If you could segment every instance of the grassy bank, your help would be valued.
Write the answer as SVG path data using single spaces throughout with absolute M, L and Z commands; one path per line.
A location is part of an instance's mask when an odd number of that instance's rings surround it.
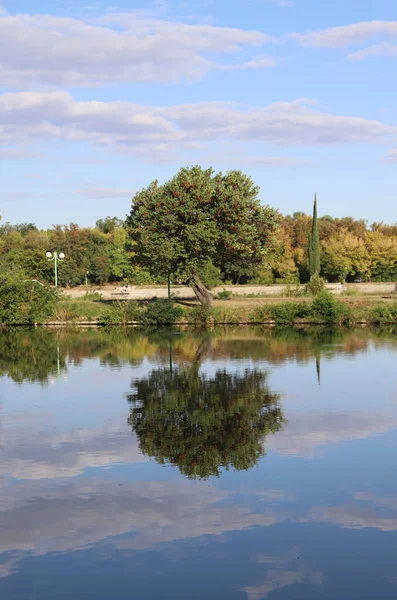
M 104 325 L 117 325 L 134 324 L 146 326 L 158 326 L 177 323 L 199 327 L 211 327 L 224 324 L 269 324 L 292 325 L 319 324 L 353 326 L 360 324 L 376 325 L 385 324 L 397 325 L 397 301 L 385 301 L 356 297 L 338 298 L 328 292 L 323 292 L 311 300 L 307 298 L 296 300 L 274 299 L 270 302 L 263 301 L 225 300 L 216 302 L 213 309 L 206 309 L 195 303 L 169 303 L 164 299 L 159 299 L 148 302 L 122 301 L 104 302 L 99 295 L 72 300 L 60 300 L 50 322 L 55 323 L 77 323 L 81 322 Z

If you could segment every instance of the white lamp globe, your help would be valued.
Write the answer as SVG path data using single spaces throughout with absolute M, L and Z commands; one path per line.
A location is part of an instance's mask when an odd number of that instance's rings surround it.
M 46 251 L 46 256 L 47 258 L 51 258 L 52 257 L 52 253 L 48 251 L 47 253 Z
M 61 259 L 64 259 L 65 257 L 65 255 L 62 251 L 59 255 L 60 260 Z

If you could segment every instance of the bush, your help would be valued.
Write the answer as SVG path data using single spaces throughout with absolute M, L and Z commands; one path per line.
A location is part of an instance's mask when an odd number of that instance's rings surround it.
M 324 280 L 320 277 L 318 275 L 314 275 L 310 281 L 306 284 L 305 289 L 306 293 L 312 296 L 316 296 L 321 292 L 324 290 Z
M 348 310 L 332 293 L 324 290 L 317 295 L 312 304 L 312 311 L 315 317 L 318 317 L 323 323 L 341 323 L 349 319 Z
M 360 296 L 360 292 L 358 289 L 354 288 L 350 288 L 343 292 L 342 295 L 348 297 L 358 297 Z
M 231 298 L 233 294 L 231 291 L 225 289 L 225 288 L 222 291 L 218 292 L 218 296 L 217 294 L 218 299 L 225 300 L 229 299 Z
M 26 280 L 21 272 L 7 272 L 0 275 L 0 323 L 6 324 L 10 324 L 32 325 L 36 323 L 42 323 L 51 318 L 55 312 L 58 300 L 58 295 L 56 291 L 48 285 L 44 285 L 34 280 Z
M 305 288 L 304 288 L 298 283 L 294 285 L 287 284 L 283 293 L 284 298 L 285 297 L 301 297 L 305 295 Z
M 309 317 L 310 313 L 310 306 L 304 303 L 292 302 L 290 303 L 284 303 L 271 306 L 270 310 L 271 318 L 278 324 L 289 324 L 293 323 L 297 319 L 304 319 Z
M 213 327 L 215 324 L 215 314 L 214 309 L 202 306 L 198 306 L 189 311 L 187 315 L 188 321 L 196 327 L 199 328 Z
M 376 306 L 371 310 L 369 318 L 372 324 L 389 324 L 397 322 L 397 303 L 392 304 L 383 304 Z
M 99 321 L 104 323 L 105 325 L 122 324 L 127 324 L 130 322 L 138 321 L 140 317 L 140 312 L 137 301 L 118 301 L 106 307 L 99 317 Z
M 83 296 L 77 299 L 78 301 L 83 302 L 87 301 L 96 302 L 100 302 L 102 299 L 102 294 L 98 292 L 89 292 L 87 291 Z
M 175 305 L 174 301 L 166 298 L 158 298 L 149 303 L 144 311 L 140 315 L 139 319 L 142 325 L 146 327 L 154 327 L 169 326 L 173 325 L 181 318 L 183 311 L 181 307 Z

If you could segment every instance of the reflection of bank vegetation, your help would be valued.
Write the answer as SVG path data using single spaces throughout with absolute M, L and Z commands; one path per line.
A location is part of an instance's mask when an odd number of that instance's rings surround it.
M 234 359 L 249 359 L 255 361 L 265 361 L 270 364 L 281 364 L 287 360 L 306 362 L 323 357 L 331 357 L 341 354 L 353 355 L 367 350 L 369 344 L 380 345 L 386 338 L 389 346 L 397 346 L 397 337 L 393 330 L 369 331 L 365 329 L 349 331 L 314 328 L 300 330 L 288 328 L 263 329 L 259 328 L 240 327 L 221 330 L 212 333 L 186 332 L 176 334 L 172 332 L 149 335 L 132 329 L 94 330 L 7 330 L 1 331 L 0 356 L 0 375 L 9 377 L 16 382 L 28 381 L 46 383 L 50 378 L 66 372 L 69 365 L 79 365 L 85 360 L 95 359 L 112 368 L 118 368 L 126 364 L 137 366 L 145 359 L 168 364 L 171 351 L 175 366 L 187 366 L 194 360 L 198 348 L 203 340 L 210 339 L 211 343 L 205 357 L 214 361 Z

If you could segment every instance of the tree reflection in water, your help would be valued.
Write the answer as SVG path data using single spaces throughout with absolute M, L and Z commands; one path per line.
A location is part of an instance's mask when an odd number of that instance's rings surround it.
M 198 360 L 189 368 L 161 368 L 153 370 L 148 377 L 135 381 L 133 385 L 134 390 L 128 397 L 131 407 L 129 422 L 137 434 L 142 452 L 153 457 L 161 464 L 170 463 L 178 466 L 181 472 L 190 478 L 206 478 L 219 475 L 222 468 L 228 469 L 245 470 L 252 468 L 265 453 L 264 442 L 267 434 L 279 431 L 285 422 L 279 403 L 279 396 L 270 392 L 267 383 L 267 373 L 256 370 L 246 370 L 244 374 L 231 374 L 224 370 L 218 370 L 213 377 L 199 372 Z M 202 358 L 200 347 L 196 354 Z

